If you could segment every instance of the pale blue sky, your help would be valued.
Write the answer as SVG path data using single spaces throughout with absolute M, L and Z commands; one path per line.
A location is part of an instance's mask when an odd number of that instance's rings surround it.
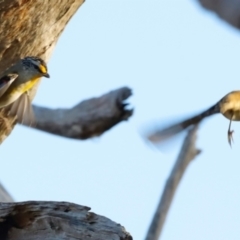
M 210 13 L 205 11 L 193 0 L 181 1 L 165 0 L 159 1 L 87 0 L 74 17 L 60 38 L 49 64 L 50 79 L 43 80 L 34 103 L 50 107 L 70 107 L 84 99 L 99 95 L 122 86 L 132 87 L 134 95 L 129 101 L 135 109 L 134 116 L 127 122 L 121 123 L 97 139 L 84 141 L 71 140 L 18 126 L 1 147 L 1 161 L 0 180 L 17 201 L 34 200 L 45 200 L 68 201 L 91 207 L 93 212 L 106 216 L 123 225 L 136 240 L 144 238 L 164 185 L 178 153 L 181 143 L 181 139 L 165 154 L 146 146 L 138 133 L 149 121 L 188 116 L 209 107 L 231 90 L 240 89 L 239 57 L 240 53 L 240 33 Z M 200 127 L 197 145 L 204 151 L 189 167 L 178 189 L 169 213 L 162 236 L 162 240 L 214 240 L 240 240 L 240 123 L 233 124 L 235 142 L 231 150 L 227 142 L 227 134 L 228 121 L 219 115 L 205 121 Z

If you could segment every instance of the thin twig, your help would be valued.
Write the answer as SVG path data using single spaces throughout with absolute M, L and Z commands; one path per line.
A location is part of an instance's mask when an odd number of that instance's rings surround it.
M 200 152 L 200 150 L 196 149 L 195 145 L 197 128 L 195 124 L 189 131 L 185 139 L 178 157 L 176 162 L 168 179 L 165 185 L 165 187 L 158 206 L 147 234 L 145 240 L 158 240 L 160 235 L 169 209 L 175 193 L 178 185 L 186 169 L 189 164 Z

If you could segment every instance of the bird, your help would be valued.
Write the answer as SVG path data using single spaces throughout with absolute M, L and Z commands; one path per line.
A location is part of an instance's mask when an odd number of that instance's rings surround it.
M 233 138 L 233 130 L 231 130 L 231 125 L 232 121 L 240 121 L 240 90 L 236 90 L 231 92 L 227 94 L 222 98 L 215 104 L 209 108 L 202 112 L 192 117 L 186 119 L 164 128 L 156 130 L 146 136 L 149 141 L 155 144 L 158 144 L 170 138 L 183 131 L 191 126 L 199 123 L 206 118 L 215 114 L 221 113 L 223 116 L 229 120 L 227 135 L 228 142 L 230 146 L 232 146 Z
M 0 74 L 0 109 L 6 111 L 7 115 L 16 116 L 18 122 L 28 125 L 31 125 L 35 123 L 34 113 L 33 112 L 31 102 L 36 86 L 39 82 L 42 77 L 50 78 L 46 62 L 42 59 L 38 57 L 34 56 L 27 56 L 20 59 Z

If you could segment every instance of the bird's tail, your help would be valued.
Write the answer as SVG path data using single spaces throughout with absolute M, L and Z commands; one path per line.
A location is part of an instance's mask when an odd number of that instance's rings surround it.
M 203 119 L 212 115 L 220 112 L 219 105 L 218 103 L 213 106 L 199 114 L 196 115 L 192 117 L 177 123 L 162 129 L 156 130 L 152 133 L 147 136 L 148 140 L 152 142 L 153 143 L 159 143 L 168 139 L 181 132 L 191 126 L 196 124 L 200 123 Z

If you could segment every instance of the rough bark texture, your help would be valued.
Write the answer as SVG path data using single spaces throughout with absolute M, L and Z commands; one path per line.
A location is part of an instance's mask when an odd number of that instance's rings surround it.
M 239 29 L 240 27 L 240 0 L 198 0 L 203 7 L 214 12 L 221 18 L 233 26 Z
M 29 55 L 36 55 L 45 59 L 48 60 L 57 41 L 60 35 L 64 29 L 67 23 L 84 1 L 85 0 L 46 0 L 48 1 L 37 0 L 33 1 L 29 0 L 4 0 L 0 2 L 0 19 L 1 23 L 0 34 L 0 53 L 1 61 L 0 72 L 13 63 L 17 58 Z
M 121 121 L 126 120 L 132 115 L 133 111 L 125 109 L 127 104 L 123 102 L 125 100 L 132 94 L 130 88 L 124 87 L 119 89 L 112 91 L 100 97 L 96 98 L 89 99 L 82 102 L 70 109 L 50 109 L 42 107 L 34 106 L 34 110 L 37 121 L 35 128 L 65 137 L 77 139 L 86 139 L 94 136 L 98 136 L 115 125 Z
M 105 217 L 104 217 L 88 211 L 91 209 L 87 207 L 65 202 L 23 202 L 19 203 L 0 203 L 0 239 L 3 240 L 50 240 L 95 240 L 132 240 L 131 236 L 121 225 L 116 223 Z
M 186 170 L 189 164 L 200 152 L 200 150 L 196 149 L 195 144 L 196 140 L 197 124 L 189 130 L 188 134 L 185 139 L 181 149 L 179 155 L 167 181 L 162 195 L 159 204 L 155 213 L 147 234 L 145 240 L 158 240 L 163 228 L 164 223 L 172 201 L 175 193 L 182 177 Z

